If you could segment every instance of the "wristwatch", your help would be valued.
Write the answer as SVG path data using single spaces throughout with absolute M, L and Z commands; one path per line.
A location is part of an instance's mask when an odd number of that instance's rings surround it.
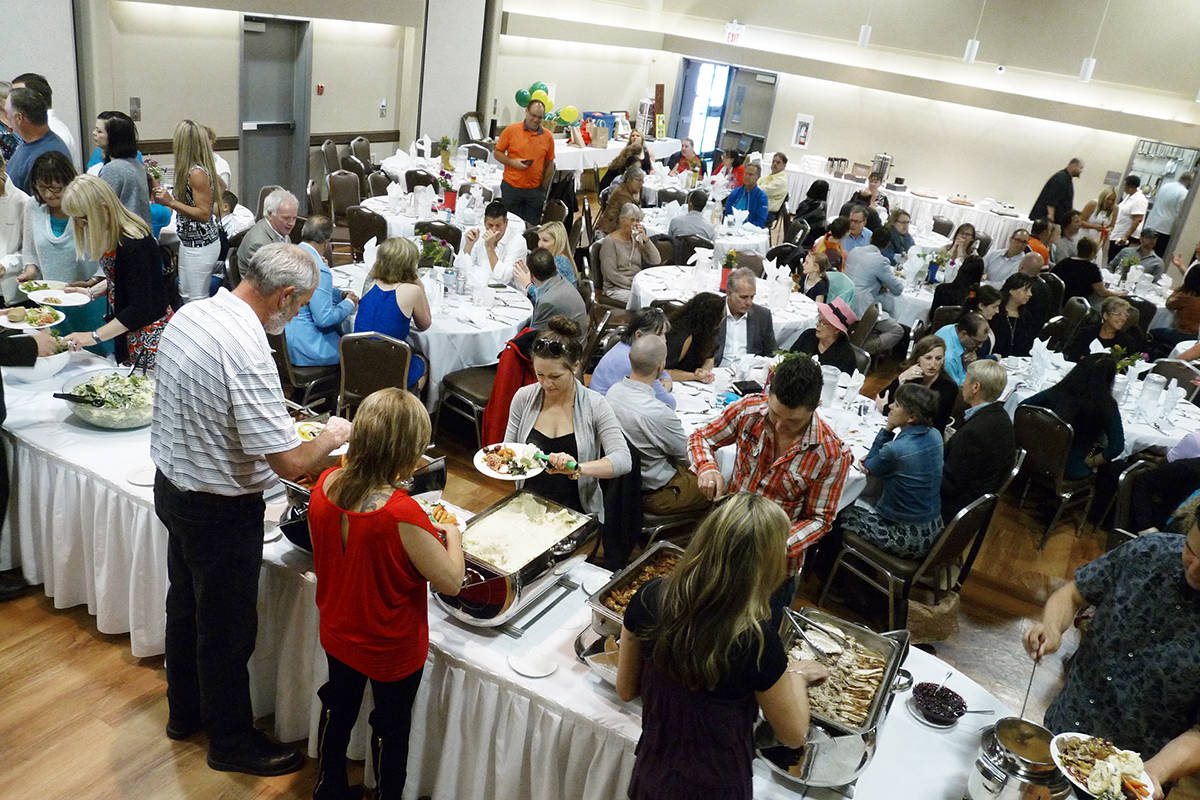
M 98 333 L 98 330 L 93 330 L 91 333 L 96 346 L 102 343 L 102 341 Z

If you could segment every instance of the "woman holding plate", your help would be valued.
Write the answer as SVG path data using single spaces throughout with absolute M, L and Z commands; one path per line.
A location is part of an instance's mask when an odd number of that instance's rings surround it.
M 66 337 L 75 349 L 114 340 L 117 363 L 133 363 L 148 369 L 153 369 L 160 334 L 173 312 L 167 301 L 167 288 L 157 244 L 145 222 L 123 206 L 112 188 L 99 177 L 84 174 L 70 183 L 63 197 L 63 208 L 73 221 L 76 247 L 80 257 L 98 259 L 105 276 L 92 286 L 71 288 L 95 298 L 108 295 L 109 321 L 91 332 L 70 334 Z
M 581 332 L 578 324 L 561 314 L 550 318 L 548 329 L 540 334 L 532 346 L 532 366 L 537 382 L 520 388 L 513 396 L 505 438 L 505 442 L 526 442 L 537 446 L 549 459 L 546 471 L 525 480 L 523 487 L 564 506 L 604 518 L 604 501 L 599 481 L 629 473 L 632 464 L 627 442 L 613 411 L 603 396 L 585 387 L 576 377 L 582 360 Z

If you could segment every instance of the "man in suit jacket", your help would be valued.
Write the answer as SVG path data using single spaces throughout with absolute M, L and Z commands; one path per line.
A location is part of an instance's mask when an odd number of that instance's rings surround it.
M 0 336 L 0 365 L 11 366 L 33 366 L 39 356 L 53 355 L 58 346 L 55 337 L 43 331 L 36 331 L 26 335 L 17 335 L 13 330 L 5 330 Z M 0 602 L 12 599 L 24 593 L 28 586 L 17 570 L 6 574 L 0 574 Z M 0 526 L 6 517 L 9 494 L 8 463 L 0 441 Z M 3 385 L 0 381 L 0 424 L 6 419 L 6 409 L 3 392 Z
M 574 320 L 580 327 L 582 334 L 586 336 L 589 327 L 586 306 L 578 288 L 559 276 L 553 255 L 545 248 L 538 248 L 529 255 L 527 264 L 518 261 L 514 268 L 514 279 L 525 288 L 530 282 L 535 288 L 536 301 L 529 327 L 539 330 L 548 328 L 550 318 L 560 314 Z
M 264 217 L 246 232 L 237 250 L 239 274 L 244 273 L 248 270 L 251 259 L 260 247 L 269 243 L 290 242 L 290 235 L 298 216 L 298 200 L 292 193 L 284 189 L 276 189 L 265 198 L 263 209 Z
M 777 349 L 770 310 L 753 303 L 756 291 L 756 276 L 750 269 L 742 267 L 732 271 L 727 280 L 727 298 L 725 314 L 717 333 L 715 342 L 714 365 L 719 365 L 724 361 L 732 361 L 744 355 L 770 355 Z
M 1002 402 L 997 402 L 1007 383 L 1007 371 L 1000 362 L 985 359 L 970 363 L 962 387 L 962 396 L 968 407 L 963 422 L 945 444 L 943 475 L 941 489 L 942 519 L 947 523 L 964 507 L 983 494 L 997 491 L 1010 473 L 1015 459 L 1015 438 L 1013 424 Z

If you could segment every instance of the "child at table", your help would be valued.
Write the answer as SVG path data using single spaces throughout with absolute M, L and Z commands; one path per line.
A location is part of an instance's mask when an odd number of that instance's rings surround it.
M 320 617 L 320 639 L 328 660 L 329 679 L 318 692 L 322 705 L 318 738 L 319 773 L 313 800 L 340 800 L 362 794 L 349 788 L 345 767 L 346 748 L 360 708 L 366 680 L 371 680 L 375 708 L 370 717 L 377 800 L 401 797 L 405 782 L 411 711 L 428 651 L 427 583 L 442 594 L 457 595 L 465 573 L 459 527 L 433 521 L 400 485 L 412 475 L 431 436 L 429 416 L 415 395 L 395 387 L 374 392 L 363 401 L 356 415 L 344 467 L 326 470 L 313 488 L 308 514 Z

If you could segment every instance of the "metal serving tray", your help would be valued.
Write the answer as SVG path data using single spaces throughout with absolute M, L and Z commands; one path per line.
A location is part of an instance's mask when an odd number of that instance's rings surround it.
M 623 616 L 604 605 L 603 601 L 613 590 L 623 586 L 638 574 L 644 564 L 663 551 L 670 551 L 682 557 L 684 549 L 668 541 L 660 541 L 654 544 L 635 560 L 614 575 L 601 589 L 589 596 L 587 603 L 592 610 L 592 627 L 600 634 L 619 634 L 623 621 Z

